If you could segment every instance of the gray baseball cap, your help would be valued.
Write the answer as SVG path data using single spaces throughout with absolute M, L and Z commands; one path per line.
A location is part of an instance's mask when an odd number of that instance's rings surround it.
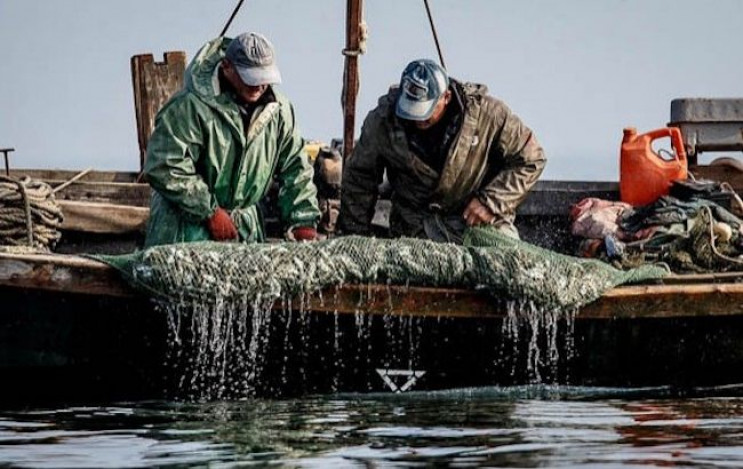
M 448 73 L 434 61 L 427 59 L 419 59 L 409 63 L 402 74 L 400 84 L 400 93 L 396 105 L 396 115 L 403 119 L 417 121 L 425 121 L 431 116 L 438 101 L 448 88 L 449 82 Z
M 277 65 L 273 46 L 267 38 L 260 33 L 250 32 L 235 37 L 230 43 L 227 48 L 225 57 L 232 63 L 245 84 L 251 86 L 281 83 L 281 76 Z

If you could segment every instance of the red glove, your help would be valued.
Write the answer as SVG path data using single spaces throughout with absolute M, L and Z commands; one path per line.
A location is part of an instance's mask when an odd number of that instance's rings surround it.
M 312 227 L 298 227 L 292 230 L 293 239 L 296 241 L 313 241 L 317 239 L 317 230 Z
M 237 239 L 238 235 L 237 229 L 228 212 L 219 206 L 214 214 L 208 219 L 207 224 L 208 228 L 213 239 L 217 241 L 221 241 Z

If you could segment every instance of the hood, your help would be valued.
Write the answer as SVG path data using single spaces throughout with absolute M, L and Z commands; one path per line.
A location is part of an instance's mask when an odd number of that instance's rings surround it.
M 186 69 L 184 76 L 184 88 L 198 95 L 207 101 L 214 100 L 218 93 L 218 79 L 216 73 L 219 64 L 224 57 L 227 47 L 232 40 L 229 38 L 218 38 L 206 43 L 197 53 Z

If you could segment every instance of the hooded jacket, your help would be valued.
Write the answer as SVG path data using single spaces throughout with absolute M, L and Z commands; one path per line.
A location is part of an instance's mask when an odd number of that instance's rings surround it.
M 425 163 L 425 159 L 411 150 L 402 120 L 395 115 L 395 106 L 399 90 L 395 87 L 379 99 L 378 106 L 365 118 L 360 138 L 344 168 L 340 222 L 342 231 L 349 234 L 369 234 L 378 194 L 378 186 L 382 181 L 385 170 L 392 188 L 392 210 L 390 216 L 390 228 L 393 236 L 426 237 L 423 225 L 426 218 L 434 216 L 460 216 L 472 197 L 476 197 L 496 215 L 493 224 L 513 224 L 516 209 L 540 176 L 546 163 L 544 152 L 531 131 L 503 102 L 488 95 L 486 85 L 452 81 L 452 85 L 461 98 L 459 129 L 448 151 L 443 168 L 440 173 Z M 449 105 L 457 105 L 453 99 Z
M 304 149 L 304 143 L 295 126 L 294 111 L 290 101 L 271 87 L 275 99 L 258 107 L 252 115 L 249 126 L 245 128 L 235 97 L 228 92 L 220 90 L 218 69 L 230 39 L 220 38 L 207 43 L 197 54 L 186 70 L 183 89 L 173 96 L 158 113 L 148 147 L 144 172 L 153 190 L 146 240 L 146 246 L 211 239 L 205 222 L 219 206 L 229 211 L 242 241 L 261 241 L 265 239 L 262 217 L 257 204 L 266 194 L 275 175 L 280 185 L 278 204 L 282 222 L 289 228 L 297 226 L 315 226 L 319 218 L 315 187 L 312 181 L 313 171 Z

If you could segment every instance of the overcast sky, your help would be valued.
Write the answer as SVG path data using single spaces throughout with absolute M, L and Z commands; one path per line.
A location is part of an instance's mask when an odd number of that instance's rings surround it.
M 488 84 L 491 94 L 504 100 L 532 128 L 543 145 L 549 160 L 544 179 L 616 180 L 622 127 L 632 125 L 643 131 L 667 125 L 671 98 L 682 97 L 743 97 L 743 0 L 430 0 L 449 73 L 456 78 Z M 184 50 L 190 59 L 204 42 L 219 34 L 237 0 L 0 0 L 0 147 L 15 147 L 13 167 L 138 170 L 138 154 L 129 60 L 132 55 L 150 52 L 160 61 L 164 51 Z M 340 99 L 345 35 L 345 0 L 246 0 L 227 36 L 250 30 L 263 32 L 274 42 L 284 81 L 282 88 L 295 105 L 300 129 L 306 138 L 327 141 L 342 134 Z M 422 0 L 365 0 L 365 17 L 369 27 L 368 52 L 361 60 L 362 75 L 357 126 L 411 59 L 437 56 Z

